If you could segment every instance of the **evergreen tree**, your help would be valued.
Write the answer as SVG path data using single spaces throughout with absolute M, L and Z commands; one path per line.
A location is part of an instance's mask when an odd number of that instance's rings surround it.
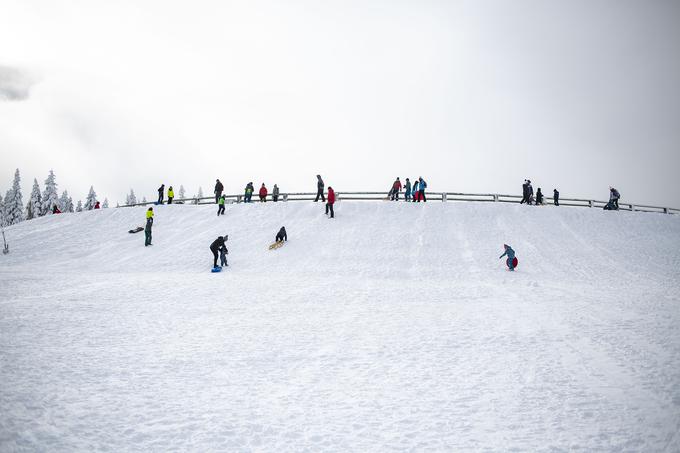
M 142 198 L 142 203 L 147 203 L 147 200 L 145 196 Z
M 0 194 L 0 226 L 5 226 L 4 219 L 4 202 L 2 197 Z
M 76 208 L 76 212 L 82 212 L 83 210 L 82 200 L 78 200 Z
M 48 177 L 45 181 L 45 189 L 43 193 L 42 202 L 42 215 L 48 215 L 52 214 L 54 206 L 59 206 L 59 196 L 58 196 L 56 180 L 54 173 L 51 169 L 48 176 Z
M 93 210 L 97 200 L 96 199 L 96 192 L 94 191 L 93 186 L 91 186 L 84 205 L 83 209 L 86 210 Z
M 24 208 L 20 183 L 20 174 L 18 169 L 16 169 L 13 185 L 11 189 L 6 193 L 4 209 L 5 223 L 7 225 L 11 225 L 16 224 L 24 220 Z
M 35 177 L 34 182 L 29 202 L 27 206 L 27 219 L 31 219 L 36 218 L 43 215 L 42 208 L 42 198 L 39 186 Z
M 185 190 L 183 186 L 184 185 L 180 185 L 179 192 L 178 191 L 179 199 L 184 199 L 185 197 Z
M 103 210 L 104 209 L 109 208 L 109 205 L 108 198 L 105 197 L 105 199 L 102 205 Z
M 126 204 L 128 205 L 132 205 L 137 204 L 137 200 L 134 192 L 133 189 L 130 189 L 130 193 L 127 195 L 126 200 Z
M 64 190 L 59 200 L 59 207 L 61 211 L 65 213 L 68 212 L 73 212 L 73 203 L 71 198 L 66 190 Z
M 199 185 L 198 193 L 197 197 L 199 198 L 203 198 L 203 192 L 201 187 Z

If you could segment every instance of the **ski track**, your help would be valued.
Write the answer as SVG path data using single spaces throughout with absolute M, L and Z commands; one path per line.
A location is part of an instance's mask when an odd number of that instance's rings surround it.
M 468 203 L 382 203 L 338 202 L 335 220 L 325 217 L 322 203 L 276 203 L 228 206 L 225 217 L 217 218 L 214 206 L 156 206 L 153 247 L 143 248 L 143 234 L 131 235 L 126 231 L 144 221 L 144 209 L 114 209 L 37 219 L 7 229 L 11 253 L 0 258 L 0 452 L 31 451 L 680 451 L 680 217 L 583 209 Z M 219 234 L 229 234 L 229 268 L 218 274 L 208 273 L 212 258 L 207 246 Z M 516 249 L 520 263 L 516 272 L 508 272 L 499 257 L 504 241 Z M 290 241 L 278 251 L 266 250 L 281 224 L 287 227 Z

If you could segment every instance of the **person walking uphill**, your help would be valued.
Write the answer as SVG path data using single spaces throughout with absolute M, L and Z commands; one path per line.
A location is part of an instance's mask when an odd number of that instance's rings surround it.
M 149 207 L 146 213 L 146 225 L 144 230 L 145 232 L 145 246 L 152 245 L 151 240 L 152 242 L 152 228 L 154 216 L 153 208 Z
M 264 183 L 262 183 L 262 185 L 259 191 L 259 196 L 260 202 L 266 202 L 266 198 L 268 193 L 268 191 Z
M 214 190 L 215 198 L 216 203 L 219 203 L 220 198 L 224 189 L 224 187 L 222 183 L 217 178 L 216 183 Z
M 320 175 L 316 175 L 317 177 L 317 193 L 316 197 L 314 201 L 317 202 L 320 196 L 323 202 L 325 202 L 324 189 L 324 182 L 321 177 Z
M 218 201 L 218 209 L 217 216 L 224 215 L 225 211 L 225 195 L 221 195 Z
M 220 236 L 210 245 L 210 249 L 213 255 L 214 259 L 213 268 L 217 268 L 218 253 L 221 247 L 226 247 L 225 243 L 228 239 L 228 235 Z
M 333 207 L 335 200 L 336 199 L 334 190 L 329 185 L 328 192 L 328 201 L 326 205 L 326 215 L 330 214 L 330 218 L 334 218 L 334 211 Z
M 393 184 L 391 192 L 391 200 L 394 201 L 398 201 L 399 193 L 401 191 L 402 187 L 399 177 L 397 177 Z
M 514 271 L 515 267 L 515 252 L 509 245 L 505 244 L 504 243 L 505 252 L 498 258 L 500 259 L 504 257 L 504 256 L 508 256 L 507 257 L 506 263 L 510 271 Z
M 172 201 L 174 197 L 174 191 L 172 186 L 171 185 L 168 189 L 168 194 L 167 192 L 168 200 L 168 204 L 172 204 Z
M 164 195 L 165 187 L 163 183 L 159 188 L 158 191 L 159 196 L 158 199 L 157 204 L 163 204 Z

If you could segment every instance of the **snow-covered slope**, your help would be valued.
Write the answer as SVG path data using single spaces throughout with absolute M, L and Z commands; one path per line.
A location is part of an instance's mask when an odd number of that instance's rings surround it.
M 214 206 L 156 206 L 153 246 L 145 248 L 143 233 L 128 235 L 127 230 L 144 224 L 144 208 L 111 209 L 37 219 L 6 229 L 12 252 L 0 260 L 0 450 L 159 450 L 371 451 L 389 449 L 442 450 L 680 450 L 680 216 L 585 209 L 468 203 L 339 202 L 334 220 L 327 219 L 320 203 L 229 205 L 225 216 L 218 218 Z M 209 243 L 220 234 L 229 234 L 229 269 L 212 275 Z M 500 256 L 504 242 L 513 245 L 521 262 L 516 273 L 507 272 Z M 280 226 L 286 225 L 290 240 L 281 250 L 267 250 Z

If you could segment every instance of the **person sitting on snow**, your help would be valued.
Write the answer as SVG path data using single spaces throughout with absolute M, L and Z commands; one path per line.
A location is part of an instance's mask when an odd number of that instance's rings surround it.
M 282 226 L 275 238 L 276 243 L 280 242 L 287 241 L 287 233 L 285 229 L 286 228 Z
M 507 257 L 506 263 L 510 271 L 514 271 L 514 266 L 515 252 L 509 245 L 505 244 L 504 243 L 505 252 L 498 258 L 500 259 L 504 257 L 504 256 L 508 256 Z

